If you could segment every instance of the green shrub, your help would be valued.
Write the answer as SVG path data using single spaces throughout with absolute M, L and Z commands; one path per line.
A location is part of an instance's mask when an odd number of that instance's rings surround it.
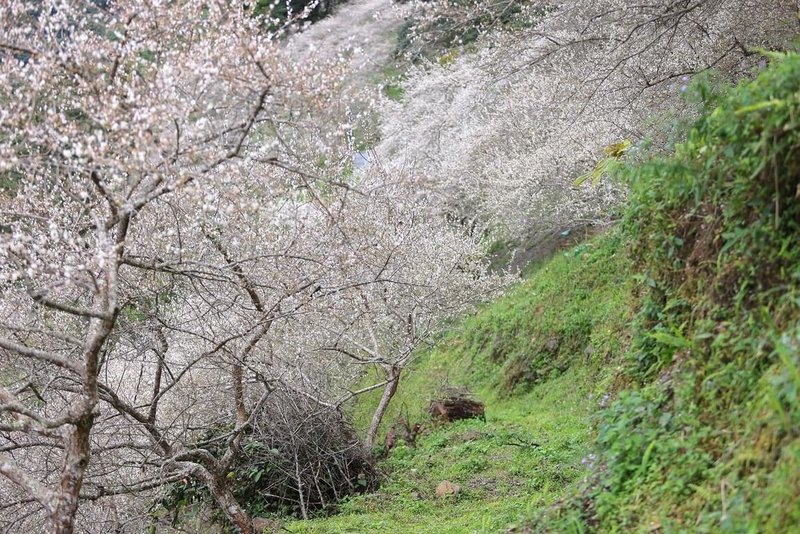
M 800 508 L 789 496 L 799 490 L 796 458 L 789 453 L 798 449 L 798 364 L 795 326 L 800 318 L 800 109 L 800 56 L 772 54 L 773 64 L 756 79 L 719 94 L 700 86 L 707 109 L 672 155 L 617 167 L 618 176 L 631 186 L 622 228 L 631 258 L 639 270 L 641 305 L 632 327 L 634 335 L 623 382 L 633 384 L 599 415 L 597 443 L 600 471 L 588 490 L 591 514 L 577 512 L 575 506 L 561 513 L 561 520 L 578 517 L 602 531 L 652 529 L 737 532 L 773 526 L 768 531 L 783 531 L 796 522 Z

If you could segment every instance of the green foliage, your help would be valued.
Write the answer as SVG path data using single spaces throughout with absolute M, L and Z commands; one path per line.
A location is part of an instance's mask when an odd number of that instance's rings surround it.
M 716 304 L 733 305 L 740 309 L 754 306 L 753 298 L 771 286 L 791 278 L 797 269 L 797 248 L 792 246 L 797 235 L 800 210 L 797 202 L 800 160 L 794 152 L 798 142 L 797 115 L 800 105 L 796 92 L 800 73 L 800 64 L 794 55 L 762 74 L 756 82 L 739 87 L 700 119 L 672 157 L 654 160 L 640 166 L 630 167 L 619 173 L 631 184 L 631 196 L 625 224 L 630 234 L 636 237 L 635 258 L 650 258 L 646 266 L 651 277 L 688 293 L 707 293 Z M 693 278 L 694 284 L 680 285 L 679 279 Z M 710 287 L 698 287 L 697 283 L 708 283 Z
M 786 532 L 797 526 L 800 508 L 795 497 L 800 489 L 797 453 L 799 444 L 798 361 L 797 325 L 800 318 L 800 168 L 798 116 L 800 109 L 800 57 L 793 54 L 773 58 L 775 63 L 755 80 L 719 94 L 703 85 L 696 89 L 706 103 L 705 112 L 672 154 L 635 165 L 620 165 L 616 174 L 629 183 L 631 190 L 622 228 L 639 274 L 641 305 L 633 324 L 633 340 L 622 382 L 631 384 L 597 419 L 597 448 L 601 469 L 577 500 L 539 524 L 565 524 L 578 518 L 586 528 L 607 531 Z
M 304 12 L 305 9 L 312 8 L 306 20 L 310 22 L 315 22 L 329 15 L 335 6 L 344 2 L 345 0 L 336 1 L 332 0 L 325 2 L 306 0 L 257 0 L 252 13 L 256 16 L 262 16 L 272 21 L 283 23 L 288 20 L 290 15 L 295 16 Z
M 375 73 L 371 78 L 370 82 L 382 88 L 383 94 L 388 98 L 396 102 L 401 102 L 405 95 L 405 91 L 403 84 L 405 77 L 404 69 L 401 68 L 399 64 L 390 64 L 383 67 L 380 71 Z
M 590 171 L 580 176 L 574 181 L 573 186 L 578 187 L 590 180 L 593 186 L 598 185 L 602 177 L 614 171 L 619 161 L 632 146 L 631 140 L 625 139 L 619 142 L 609 145 L 604 148 L 605 158 L 599 161 L 597 165 Z
M 22 174 L 12 170 L 0 171 L 0 194 L 5 194 L 12 195 L 16 193 L 22 182 Z
M 386 96 L 391 100 L 398 102 L 402 102 L 405 92 L 404 88 L 400 85 L 396 83 L 387 83 L 383 89 Z
M 436 16 L 431 18 L 411 19 L 401 28 L 398 38 L 398 44 L 395 54 L 399 57 L 405 57 L 413 61 L 424 59 L 435 60 L 445 66 L 453 61 L 460 49 L 472 47 L 482 33 L 492 28 L 502 27 L 511 31 L 536 25 L 550 8 L 535 5 L 529 0 L 503 0 L 489 3 L 476 0 L 449 0 L 440 6 Z

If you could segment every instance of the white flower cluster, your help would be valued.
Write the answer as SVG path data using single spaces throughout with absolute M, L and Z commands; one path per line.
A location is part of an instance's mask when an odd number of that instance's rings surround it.
M 296 60 L 286 53 L 277 34 L 225 0 L 160 2 L 131 0 L 110 3 L 75 0 L 12 0 L 0 11 L 0 312 L 0 503 L 10 521 L 0 525 L 16 531 L 72 531 L 80 514 L 96 509 L 80 500 L 115 504 L 120 523 L 138 521 L 153 496 L 171 484 L 190 479 L 206 485 L 221 509 L 242 532 L 252 532 L 252 521 L 232 497 L 227 475 L 255 416 L 275 389 L 293 392 L 332 410 L 352 398 L 355 384 L 369 367 L 401 369 L 445 321 L 498 292 L 509 279 L 485 273 L 480 243 L 430 215 L 431 210 L 419 204 L 413 182 L 402 172 L 385 172 L 377 165 L 353 170 L 353 133 L 367 113 L 352 108 L 363 101 L 346 83 L 348 59 L 342 54 Z
M 759 58 L 754 49 L 786 46 L 797 32 L 796 7 L 781 1 L 723 0 L 659 1 L 638 5 L 622 0 L 580 1 L 553 3 L 521 21 L 528 26 L 512 32 L 488 31 L 474 47 L 459 49 L 413 71 L 404 85 L 405 97 L 401 103 L 386 101 L 383 122 L 383 140 L 378 150 L 384 160 L 428 178 L 427 184 L 439 189 L 447 210 L 467 221 L 479 216 L 491 224 L 497 232 L 526 240 L 546 231 L 605 220 L 625 192 L 619 184 L 603 181 L 598 187 L 573 187 L 573 181 L 604 157 L 602 148 L 625 139 L 661 141 L 650 127 L 655 116 L 663 126 L 688 109 L 682 95 L 690 78 L 713 68 L 728 78 L 748 74 Z M 459 21 L 477 14 L 463 11 L 458 2 L 427 2 L 428 20 Z

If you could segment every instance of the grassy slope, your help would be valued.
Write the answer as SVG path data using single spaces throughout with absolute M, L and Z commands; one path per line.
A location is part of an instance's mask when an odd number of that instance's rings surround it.
M 487 422 L 471 421 L 427 430 L 415 449 L 398 446 L 382 464 L 388 479 L 378 492 L 350 500 L 337 516 L 288 525 L 295 532 L 497 532 L 516 524 L 524 532 L 800 532 L 800 154 L 800 55 L 779 58 L 756 80 L 717 96 L 702 88 L 707 110 L 672 156 L 623 166 L 618 172 L 632 187 L 622 226 L 549 261 L 516 289 L 462 324 L 432 352 L 422 355 L 405 379 L 388 420 L 402 413 L 413 422 L 423 420 L 425 403 L 445 384 L 467 386 L 487 404 Z M 438 501 L 432 496 L 437 483 L 446 478 L 463 486 L 463 492 L 453 500 Z M 375 399 L 364 398 L 355 409 L 356 420 L 363 420 Z
M 539 268 L 531 278 L 459 326 L 431 352 L 421 355 L 402 383 L 387 420 L 394 421 L 401 413 L 412 422 L 426 421 L 427 402 L 445 386 L 466 386 L 487 405 L 487 422 L 472 420 L 436 428 L 427 425 L 415 448 L 399 445 L 381 465 L 389 475 L 379 492 L 355 498 L 343 506 L 343 513 L 329 518 L 292 524 L 289 528 L 295 532 L 494 532 L 529 519 L 536 511 L 565 496 L 569 487 L 588 473 L 580 461 L 590 453 L 592 414 L 612 373 L 604 364 L 625 346 L 625 327 L 630 317 L 630 277 L 626 276 L 627 259 L 619 252 L 619 240 L 602 237 L 559 255 Z M 435 486 L 446 479 L 463 487 L 459 497 L 444 501 L 434 498 Z M 362 399 L 355 416 L 364 422 L 375 399 Z

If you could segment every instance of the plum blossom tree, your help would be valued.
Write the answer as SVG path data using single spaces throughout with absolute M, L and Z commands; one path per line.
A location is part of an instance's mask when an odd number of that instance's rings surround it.
M 0 12 L 1 92 L 0 147 L 4 177 L 2 256 L 3 312 L 3 367 L 2 412 L 11 418 L 2 424 L 6 446 L 0 460 L 0 472 L 46 512 L 49 532 L 71 532 L 92 448 L 92 431 L 101 416 L 100 401 L 109 402 L 132 418 L 140 420 L 160 448 L 180 462 L 154 424 L 161 383 L 156 377 L 150 412 L 135 412 L 101 375 L 116 366 L 116 351 L 126 340 L 115 334 L 124 326 L 126 310 L 140 311 L 142 301 L 155 310 L 170 293 L 170 282 L 144 283 L 152 265 L 138 261 L 137 238 L 153 244 L 181 230 L 153 221 L 173 208 L 166 198 L 182 193 L 203 214 L 216 192 L 199 186 L 209 176 L 226 176 L 251 153 L 249 143 L 258 126 L 302 92 L 324 101 L 329 84 L 279 60 L 274 34 L 257 32 L 256 22 L 222 2 L 208 2 L 200 10 L 191 2 L 170 3 L 131 1 L 106 9 L 82 2 L 10 2 Z M 184 255 L 180 234 L 174 247 L 161 251 L 160 258 Z M 47 450 L 52 463 L 20 453 L 33 448 Z M 129 325 L 127 334 L 134 339 L 138 333 Z M 235 518 L 234 505 L 224 509 Z M 162 235 L 145 234 L 148 227 Z
M 151 502 L 165 486 L 192 480 L 206 487 L 222 514 L 243 533 L 254 532 L 253 518 L 235 496 L 230 475 L 247 437 L 263 427 L 276 391 L 294 392 L 334 410 L 358 393 L 352 386 L 367 364 L 391 369 L 386 384 L 393 393 L 402 368 L 445 319 L 498 289 L 505 280 L 485 274 L 479 243 L 434 220 L 415 200 L 406 177 L 375 167 L 353 174 L 343 117 L 351 123 L 341 57 L 299 64 L 287 59 L 279 42 L 282 32 L 221 0 L 203 2 L 135 0 L 107 4 L 68 0 L 29 2 L 13 0 L 0 9 L 0 271 L 0 505 L 16 530 L 88 531 L 94 502 L 119 511 L 99 524 L 142 529 Z M 306 492 L 299 474 L 294 480 L 302 513 Z
M 384 159 L 424 177 L 441 192 L 446 208 L 466 221 L 478 217 L 489 221 L 496 232 L 530 241 L 542 233 L 586 222 L 603 222 L 625 193 L 623 188 L 605 181 L 595 188 L 573 188 L 573 181 L 603 158 L 603 147 L 627 138 L 636 141 L 652 137 L 654 121 L 666 123 L 688 109 L 682 94 L 694 76 L 713 69 L 729 80 L 749 74 L 759 61 L 758 48 L 786 48 L 798 30 L 797 7 L 793 2 L 734 0 L 667 0 L 634 5 L 623 0 L 551 2 L 547 4 L 516 2 L 520 13 L 512 31 L 500 31 L 491 16 L 502 17 L 506 11 L 491 11 L 490 7 L 506 4 L 486 2 L 483 11 L 464 10 L 462 2 L 427 2 L 417 38 L 424 41 L 426 24 L 437 20 L 431 39 L 440 39 L 442 31 L 453 32 L 477 13 L 483 13 L 485 33 L 473 48 L 455 48 L 438 62 L 413 68 L 406 83 L 404 102 L 386 102 L 383 143 L 377 149 Z
M 361 186 L 362 194 L 350 199 L 338 209 L 341 218 L 336 231 L 325 237 L 340 254 L 337 263 L 327 270 L 339 278 L 317 294 L 322 297 L 334 292 L 336 298 L 315 299 L 315 305 L 307 307 L 295 326 L 305 329 L 312 327 L 317 335 L 310 337 L 301 332 L 289 332 L 283 337 L 303 352 L 324 355 L 320 360 L 355 372 L 357 378 L 370 368 L 378 370 L 383 379 L 373 384 L 362 384 L 358 390 L 352 390 L 353 379 L 342 381 L 337 388 L 309 385 L 307 391 L 317 391 L 327 404 L 338 406 L 357 395 L 378 388 L 384 390 L 366 434 L 365 444 L 370 448 L 374 443 L 384 414 L 398 386 L 403 372 L 419 348 L 431 342 L 443 326 L 443 321 L 467 313 L 477 303 L 493 297 L 514 278 L 498 274 L 489 276 L 481 260 L 483 254 L 476 238 L 453 230 L 447 222 L 431 220 L 429 215 L 433 208 L 429 203 L 404 191 L 403 178 L 394 174 L 387 175 L 372 167 Z M 310 376 L 323 376 L 329 381 L 334 372 L 313 372 Z

